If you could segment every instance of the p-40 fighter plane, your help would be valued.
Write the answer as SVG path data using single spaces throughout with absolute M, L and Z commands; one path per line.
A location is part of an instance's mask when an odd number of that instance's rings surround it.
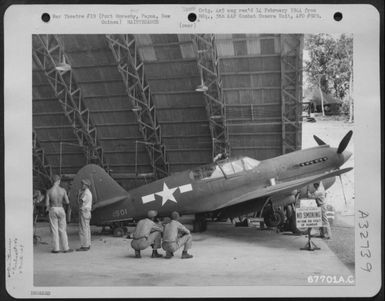
M 195 214 L 194 231 L 201 231 L 206 229 L 206 216 L 226 218 L 236 217 L 253 212 L 260 212 L 268 224 L 277 226 L 282 220 L 280 211 L 274 208 L 285 208 L 288 218 L 294 217 L 295 201 L 310 188 L 312 183 L 322 181 L 326 190 L 335 182 L 335 177 L 353 169 L 351 168 L 339 169 L 350 157 L 352 153 L 345 150 L 352 136 L 351 130 L 342 140 L 337 148 L 332 148 L 315 135 L 317 147 L 297 151 L 276 157 L 260 161 L 247 157 L 241 157 L 222 160 L 190 170 L 183 171 L 131 190 L 127 192 L 106 173 L 101 167 L 91 164 L 82 168 L 74 178 L 70 195 L 71 202 L 76 203 L 78 191 L 81 186 L 81 179 L 88 178 L 92 181 L 93 207 L 91 223 L 97 225 L 108 225 L 119 230 L 127 222 L 145 217 L 149 210 L 157 210 L 160 217 L 167 216 L 173 211 L 177 211 L 183 214 Z

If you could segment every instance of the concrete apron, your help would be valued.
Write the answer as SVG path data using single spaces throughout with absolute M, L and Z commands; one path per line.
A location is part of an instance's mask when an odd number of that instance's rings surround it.
M 87 252 L 80 252 L 51 254 L 50 235 L 47 223 L 38 224 L 37 233 L 49 245 L 41 244 L 34 246 L 34 286 L 177 286 L 252 285 L 307 285 L 308 276 L 319 275 L 335 275 L 347 277 L 352 274 L 349 270 L 328 247 L 322 239 L 316 238 L 312 240 L 322 249 L 317 251 L 301 251 L 308 238 L 304 236 L 295 236 L 283 233 L 276 233 L 270 230 L 259 230 L 255 228 L 234 227 L 231 223 L 209 223 L 207 232 L 201 233 L 193 233 L 193 245 L 190 252 L 195 257 L 191 259 L 180 259 L 182 250 L 178 250 L 172 259 L 157 258 L 151 258 L 151 248 L 143 250 L 141 259 L 134 258 L 134 252 L 130 245 L 130 239 L 97 234 L 101 229 L 93 227 L 92 244 L 91 250 Z M 70 224 L 68 228 L 69 242 L 71 248 L 79 248 L 79 239 L 76 225 Z M 159 250 L 162 255 L 166 252 Z

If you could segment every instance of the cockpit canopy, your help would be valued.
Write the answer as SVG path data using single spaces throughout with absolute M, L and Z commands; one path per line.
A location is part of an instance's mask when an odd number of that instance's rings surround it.
M 247 157 L 243 157 L 239 158 L 235 158 L 227 159 L 215 162 L 207 165 L 201 166 L 191 171 L 190 176 L 193 180 L 205 180 L 231 176 L 245 171 L 252 170 L 260 164 L 260 161 Z

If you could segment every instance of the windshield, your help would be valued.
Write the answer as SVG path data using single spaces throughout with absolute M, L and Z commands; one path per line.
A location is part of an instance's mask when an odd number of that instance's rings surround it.
M 255 168 L 256 167 L 260 164 L 260 161 L 258 161 L 254 159 L 247 157 L 245 157 L 241 160 L 243 160 L 244 164 L 246 170 L 250 170 Z

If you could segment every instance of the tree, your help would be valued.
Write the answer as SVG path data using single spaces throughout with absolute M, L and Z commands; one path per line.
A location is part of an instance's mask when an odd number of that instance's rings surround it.
M 305 37 L 305 49 L 309 54 L 309 60 L 305 61 L 305 70 L 308 80 L 308 86 L 315 89 L 320 89 L 320 93 L 330 94 L 340 99 L 345 103 L 348 103 L 348 110 L 349 120 L 353 121 L 353 100 L 352 95 L 353 73 L 353 40 L 352 36 L 343 34 L 337 38 L 327 34 L 318 34 L 316 35 L 309 35 Z

